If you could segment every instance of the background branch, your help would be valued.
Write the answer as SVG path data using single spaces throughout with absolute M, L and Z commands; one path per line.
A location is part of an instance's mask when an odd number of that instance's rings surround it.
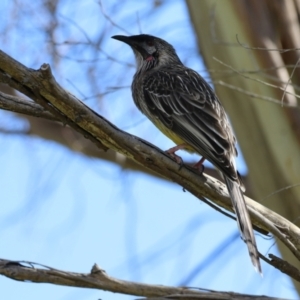
M 95 264 L 90 273 L 80 273 L 68 272 L 56 269 L 31 262 L 19 261 L 12 261 L 0 259 L 0 274 L 19 281 L 29 281 L 39 283 L 48 283 L 58 285 L 71 286 L 83 288 L 88 288 L 99 289 L 119 293 L 147 297 L 166 297 L 161 299 L 179 299 L 183 300 L 200 299 L 231 300 L 229 299 L 244 300 L 248 300 L 250 296 L 231 292 L 220 292 L 205 290 L 182 287 L 178 288 L 169 286 L 145 284 L 134 282 L 126 281 L 108 276 L 106 272 L 100 268 Z M 256 300 L 260 299 L 271 300 L 281 300 L 279 298 L 255 296 L 251 296 L 251 299 Z
M 51 113 L 43 108 L 43 107 L 36 103 L 19 97 L 13 96 L 3 93 L 0 90 L 0 109 L 7 110 L 13 112 L 24 114 L 37 117 L 41 117 L 45 119 L 53 121 L 57 121 L 58 119 L 54 117 Z

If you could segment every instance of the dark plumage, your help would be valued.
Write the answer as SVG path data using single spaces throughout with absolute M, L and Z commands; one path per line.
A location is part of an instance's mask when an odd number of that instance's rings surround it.
M 123 36 L 114 36 L 113 38 L 126 43 L 133 49 L 137 63 L 137 70 L 132 85 L 133 98 L 136 105 L 161 131 L 175 142 L 179 147 L 201 155 L 215 165 L 223 174 L 237 217 L 238 225 L 243 239 L 247 244 L 250 257 L 255 268 L 261 273 L 261 268 L 255 239 L 250 219 L 242 192 L 244 189 L 235 165 L 235 159 L 237 152 L 235 145 L 236 141 L 225 111 L 217 96 L 209 85 L 197 72 L 184 66 L 177 55 L 173 46 L 161 39 L 153 36 L 143 34 L 129 37 Z M 169 150 L 170 154 L 176 156 L 174 151 Z

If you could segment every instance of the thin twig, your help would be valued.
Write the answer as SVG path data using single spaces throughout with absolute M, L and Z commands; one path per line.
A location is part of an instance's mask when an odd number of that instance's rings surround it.
M 275 89 L 279 89 L 280 90 L 285 91 L 285 88 L 283 88 L 279 86 L 272 84 L 269 83 L 256 78 L 254 78 L 247 76 L 239 71 L 235 69 L 231 66 L 223 62 L 215 57 L 213 57 L 214 60 L 225 66 L 229 68 L 238 74 L 247 79 L 253 80 L 254 81 L 265 85 L 271 87 Z M 300 99 L 300 96 L 293 93 L 289 92 L 286 91 L 286 94 L 289 94 L 295 97 Z M 281 104 L 281 101 L 280 102 Z

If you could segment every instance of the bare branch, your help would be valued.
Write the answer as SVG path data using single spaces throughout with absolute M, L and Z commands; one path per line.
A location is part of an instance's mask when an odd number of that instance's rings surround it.
M 49 102 L 45 100 L 39 89 L 42 88 L 38 77 L 39 73 L 31 69 L 27 68 L 23 65 L 7 55 L 0 50 L 0 60 L 2 63 L 0 70 L 0 81 L 7 84 L 16 89 L 30 98 L 42 106 L 63 123 L 68 125 L 81 133 L 87 138 L 97 145 L 100 149 L 107 150 L 107 148 L 98 140 L 93 137 L 90 133 L 82 131 L 82 129 L 74 122 L 69 119 L 64 115 L 54 108 Z M 48 96 L 50 96 L 49 93 L 48 91 Z M 64 92 L 65 94 L 68 92 Z
M 9 111 L 13 112 L 20 113 L 37 117 L 41 117 L 45 119 L 52 120 L 57 120 L 54 116 L 37 103 L 23 99 L 19 97 L 13 96 L 0 92 L 0 109 L 8 110 Z
M 219 85 L 224 86 L 231 89 L 232 90 L 236 91 L 248 96 L 249 97 L 259 99 L 273 103 L 279 105 L 283 107 L 291 107 L 299 109 L 299 106 L 295 106 L 294 104 L 290 104 L 285 102 L 283 103 L 280 101 L 276 99 L 271 97 L 265 96 L 260 95 L 253 92 L 247 91 L 237 86 L 232 85 L 224 82 L 224 81 L 219 80 L 214 82 L 215 85 Z
M 269 253 L 270 260 L 264 257 L 265 256 L 260 256 L 260 258 L 261 258 L 268 263 L 284 273 L 289 275 L 292 278 L 300 282 L 300 271 L 292 265 L 290 264 L 286 261 L 274 255 L 270 254 Z
M 285 53 L 287 52 L 300 50 L 300 48 L 282 49 L 274 48 L 256 47 L 252 47 L 248 46 L 240 41 L 238 35 L 236 35 L 236 39 L 239 45 L 245 49 L 250 50 L 269 51 L 267 52 L 273 51 L 281 53 Z
M 154 299 L 196 299 L 207 299 L 226 300 L 232 299 L 241 300 L 256 299 L 280 300 L 279 298 L 254 296 L 229 292 L 221 292 L 198 289 L 194 289 L 186 287 L 176 287 L 145 284 L 127 281 L 122 280 L 108 276 L 106 272 L 100 268 L 95 264 L 90 273 L 80 273 L 68 272 L 30 262 L 18 261 L 12 261 L 0 259 L 0 274 L 15 280 L 22 281 L 29 281 L 39 283 L 50 283 L 58 285 L 97 289 L 119 293 L 147 297 L 164 297 L 162 298 L 151 298 Z
M 219 63 L 229 68 L 233 71 L 245 78 L 248 79 L 252 80 L 256 82 L 260 83 L 273 88 L 276 89 L 282 90 L 284 92 L 283 95 L 287 94 L 291 95 L 296 98 L 300 98 L 300 96 L 299 96 L 294 93 L 286 91 L 289 84 L 289 81 L 287 82 L 285 87 L 283 87 L 266 82 L 256 78 L 253 78 L 244 74 L 237 70 L 225 63 L 215 57 L 213 59 L 217 61 Z M 296 103 L 288 103 L 294 106 L 295 106 L 298 104 Z M 280 102 L 282 106 L 284 102 L 282 100 L 278 102 Z M 294 68 L 293 71 L 295 70 Z M 297 63 L 298 65 L 298 62 Z

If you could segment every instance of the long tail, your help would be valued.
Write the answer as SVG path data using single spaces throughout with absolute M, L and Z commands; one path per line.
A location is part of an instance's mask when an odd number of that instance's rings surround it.
M 242 238 L 247 245 L 249 253 L 252 263 L 258 273 L 259 272 L 262 276 L 262 271 L 259 258 L 257 247 L 252 225 L 246 205 L 245 200 L 238 182 L 233 181 L 224 174 L 224 177 L 230 196 L 234 209 L 236 213 L 238 226 L 241 234 Z

